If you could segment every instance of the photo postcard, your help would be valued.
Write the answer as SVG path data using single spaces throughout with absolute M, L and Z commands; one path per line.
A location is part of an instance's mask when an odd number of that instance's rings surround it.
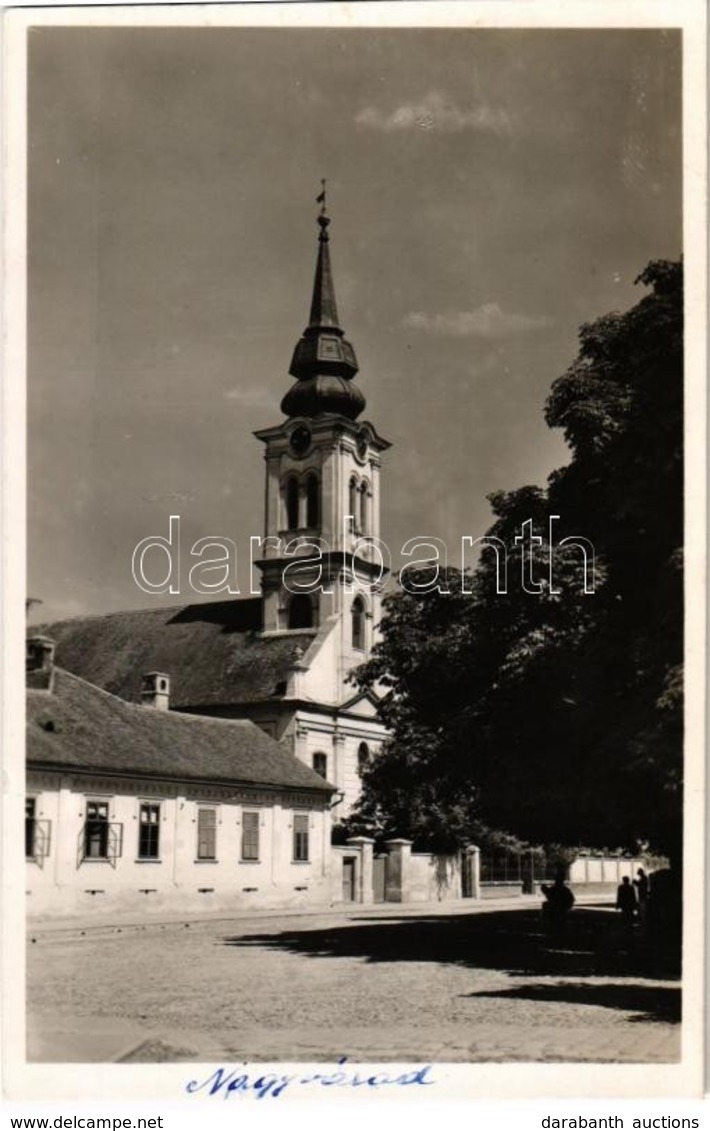
M 492 1097 L 697 1097 L 702 1091 L 704 893 L 705 353 L 705 12 L 701 4 L 319 4 L 26 8 L 7 12 L 4 466 L 6 846 L 6 1079 L 11 1099 L 157 1098 L 184 1102 L 317 1097 L 345 1102 Z

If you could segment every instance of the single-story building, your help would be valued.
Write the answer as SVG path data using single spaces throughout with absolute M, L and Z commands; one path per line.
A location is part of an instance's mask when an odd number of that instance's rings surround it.
M 144 676 L 143 705 L 131 704 L 54 665 L 54 642 L 41 636 L 27 641 L 27 790 L 25 835 L 28 911 L 32 915 L 64 915 L 95 910 L 99 914 L 117 909 L 143 911 L 327 906 L 331 898 L 331 807 L 335 788 L 250 720 L 208 718 L 169 710 L 169 675 L 155 671 Z

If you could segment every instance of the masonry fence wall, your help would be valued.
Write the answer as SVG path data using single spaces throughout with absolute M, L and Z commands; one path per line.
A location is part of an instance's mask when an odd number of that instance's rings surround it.
M 410 841 L 399 839 L 388 841 L 383 852 L 375 852 L 373 839 L 356 836 L 345 845 L 332 848 L 332 902 L 337 905 L 353 902 L 433 903 L 466 899 L 494 899 L 526 894 L 541 895 L 541 882 L 553 879 L 554 867 L 536 869 L 533 875 L 523 867 L 513 868 L 505 879 L 485 879 L 486 871 L 481 869 L 481 854 L 474 845 L 461 854 L 412 853 Z M 625 875 L 633 880 L 639 868 L 647 864 L 642 858 L 585 855 L 576 859 L 569 868 L 568 883 L 579 892 L 612 894 Z

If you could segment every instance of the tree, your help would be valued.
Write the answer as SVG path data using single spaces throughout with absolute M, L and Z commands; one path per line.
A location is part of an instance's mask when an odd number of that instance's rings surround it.
M 490 497 L 495 520 L 488 534 L 508 547 L 508 592 L 496 593 L 497 558 L 486 548 L 472 577 L 448 570 L 444 592 L 400 592 L 386 600 L 381 641 L 355 677 L 360 686 L 386 690 L 380 714 L 392 736 L 367 773 L 358 818 L 363 824 L 441 847 L 479 838 L 486 828 L 503 828 L 529 841 L 615 846 L 649 840 L 660 850 L 679 855 L 682 808 L 682 512 L 683 312 L 681 263 L 651 262 L 638 280 L 651 289 L 631 311 L 606 316 L 580 329 L 580 353 L 567 372 L 553 383 L 545 411 L 549 426 L 562 428 L 572 453 L 570 463 L 552 474 L 545 489 L 529 486 Z M 578 542 L 558 543 L 564 536 L 581 535 L 594 547 L 595 592 L 584 593 L 591 562 Z M 559 515 L 559 536 L 548 542 L 549 515 Z M 540 541 L 521 538 L 523 527 Z

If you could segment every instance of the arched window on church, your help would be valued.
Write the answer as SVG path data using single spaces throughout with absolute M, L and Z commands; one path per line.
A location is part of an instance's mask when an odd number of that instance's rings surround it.
M 322 752 L 317 752 L 313 754 L 312 759 L 313 770 L 323 778 L 327 780 L 327 754 Z
M 357 530 L 360 516 L 358 501 L 358 485 L 356 477 L 352 477 L 350 481 L 349 490 L 349 514 L 351 517 L 351 528 L 353 532 Z
M 370 751 L 367 743 L 363 741 L 358 747 L 357 760 L 358 773 L 361 777 L 369 764 L 370 760 Z
M 365 534 L 369 533 L 369 490 L 367 481 L 363 481 L 360 485 L 360 516 L 359 527 L 361 532 Z
M 353 602 L 351 609 L 351 630 L 352 648 L 360 650 L 365 650 L 365 607 L 363 599 L 358 596 Z
M 290 531 L 299 529 L 299 484 L 298 480 L 295 476 L 291 476 L 286 483 L 285 499 L 286 507 L 287 529 Z
M 320 523 L 320 487 L 317 475 L 312 473 L 308 475 L 306 482 L 306 524 L 309 529 L 315 529 L 319 527 Z
M 303 629 L 313 627 L 314 619 L 313 605 L 310 597 L 305 594 L 298 594 L 291 597 L 288 609 L 288 629 Z

